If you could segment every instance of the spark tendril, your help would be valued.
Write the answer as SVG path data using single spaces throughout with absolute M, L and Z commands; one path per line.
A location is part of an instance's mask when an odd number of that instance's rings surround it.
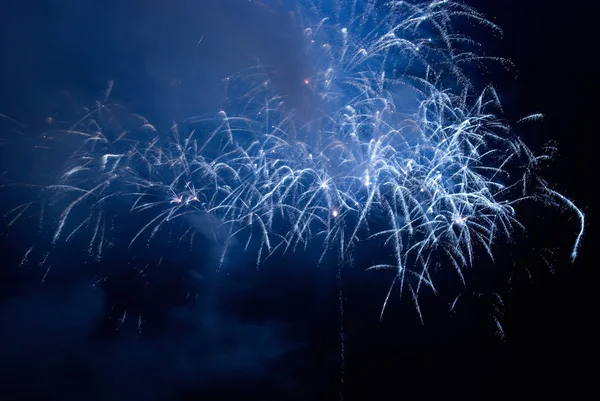
M 116 203 L 129 205 L 127 213 L 144 216 L 126 246 L 151 243 L 163 231 L 175 232 L 179 242 L 193 239 L 197 229 L 184 223 L 190 215 L 208 216 L 218 222 L 223 244 L 220 263 L 225 263 L 233 239 L 243 239 L 244 249 L 255 253 L 257 266 L 273 255 L 321 246 L 321 260 L 328 251 L 336 252 L 342 261 L 365 241 L 379 241 L 389 250 L 382 263 L 376 262 L 369 270 L 393 270 L 396 276 L 384 301 L 382 315 L 394 287 L 410 294 L 419 312 L 418 294 L 425 288 L 436 290 L 433 267 L 441 263 L 465 283 L 464 269 L 472 266 L 477 252 L 484 252 L 494 260 L 494 245 L 500 237 L 510 238 L 515 227 L 521 227 L 516 210 L 517 204 L 526 200 L 569 207 L 582 222 L 571 256 L 576 257 L 584 228 L 584 215 L 571 200 L 553 190 L 535 175 L 535 166 L 549 155 L 535 155 L 515 134 L 502 117 L 502 106 L 494 85 L 478 91 L 468 72 L 492 62 L 510 65 L 508 60 L 483 55 L 477 41 L 453 29 L 457 20 L 466 20 L 500 34 L 500 29 L 471 7 L 451 0 L 417 2 L 339 1 L 330 6 L 303 1 L 291 15 L 302 36 L 311 73 L 301 82 L 309 94 L 304 115 L 288 105 L 287 99 L 271 85 L 268 68 L 261 65 L 226 81 L 228 90 L 245 92 L 230 99 L 239 100 L 241 113 L 220 110 L 215 117 L 193 117 L 162 133 L 140 115 L 124 125 L 115 114 L 116 105 L 108 105 L 112 81 L 102 101 L 68 129 L 47 132 L 40 146 L 53 148 L 66 143 L 72 150 L 58 182 L 40 186 L 53 205 L 63 205 L 51 237 L 52 245 L 78 236 L 87 239 L 89 253 L 99 259 L 106 248 L 114 245 L 110 235 L 119 221 L 108 212 Z M 33 202 L 28 202 L 6 214 L 13 224 Z M 543 116 L 534 113 L 520 121 L 535 121 Z

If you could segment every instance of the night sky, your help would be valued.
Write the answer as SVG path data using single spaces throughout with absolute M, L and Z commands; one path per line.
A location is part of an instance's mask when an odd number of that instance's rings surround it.
M 534 150 L 552 138 L 558 142 L 559 154 L 543 175 L 550 184 L 570 198 L 587 214 L 587 230 L 578 260 L 572 265 L 568 256 L 578 228 L 574 215 L 530 204 L 518 211 L 528 231 L 516 234 L 511 242 L 498 244 L 494 265 L 482 255 L 468 274 L 469 290 L 441 285 L 440 295 L 424 293 L 421 299 L 424 321 L 422 325 L 410 299 L 393 298 L 381 322 L 378 315 L 393 276 L 363 270 L 370 264 L 369 254 L 356 255 L 354 266 L 342 269 L 343 335 L 340 324 L 338 265 L 333 255 L 319 267 L 314 261 L 318 250 L 273 258 L 257 270 L 252 255 L 236 255 L 235 261 L 217 272 L 213 247 L 200 243 L 192 253 L 167 244 L 124 254 L 114 251 L 98 264 L 88 260 L 76 242 L 56 249 L 60 261 L 42 283 L 45 268 L 18 265 L 34 238 L 27 232 L 0 222 L 0 400 L 339 400 L 366 400 L 447 397 L 487 399 L 527 396 L 538 398 L 561 393 L 574 400 L 592 387 L 595 286 L 592 282 L 596 181 L 594 163 L 599 143 L 594 124 L 597 88 L 592 38 L 595 31 L 590 6 L 579 0 L 559 3 L 536 0 L 468 0 L 505 30 L 502 40 L 490 37 L 485 52 L 513 59 L 517 68 L 482 78 L 496 82 L 509 122 L 536 111 L 546 114 L 543 123 L 519 127 L 519 133 Z M 282 2 L 264 0 L 270 9 L 255 1 L 231 0 L 61 0 L 3 1 L 0 7 L 0 113 L 26 125 L 20 130 L 33 137 L 69 115 L 69 109 L 94 103 L 114 78 L 113 99 L 161 127 L 207 110 L 214 112 L 227 106 L 220 80 L 243 69 L 255 58 L 273 66 L 272 77 L 295 109 L 304 110 L 308 102 L 301 82 L 310 66 L 300 50 L 301 37 L 293 30 Z M 0 170 L 22 170 L 23 179 L 36 172 L 36 160 L 0 146 Z M 491 292 L 501 292 L 505 301 L 505 340 L 496 335 L 490 312 Z M 12 121 L 0 120 L 0 138 L 11 140 Z M 454 298 L 443 294 L 465 291 L 454 312 L 447 307 Z M 211 222 L 191 221 L 201 230 Z M 472 295 L 474 287 L 489 295 Z M 339 352 L 344 345 L 344 366 Z

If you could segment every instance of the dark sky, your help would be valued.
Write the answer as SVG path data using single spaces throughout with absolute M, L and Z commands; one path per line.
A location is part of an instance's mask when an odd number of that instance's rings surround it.
M 469 276 L 477 289 L 504 291 L 507 307 L 505 343 L 494 335 L 489 296 L 478 297 L 466 292 L 455 314 L 448 313 L 445 296 L 424 295 L 425 325 L 421 325 L 409 299 L 393 302 L 381 323 L 378 314 L 391 278 L 361 269 L 368 261 L 357 258 L 355 269 L 344 269 L 344 335 L 340 333 L 337 269 L 334 259 L 316 267 L 310 254 L 276 258 L 257 271 L 251 258 L 237 260 L 234 266 L 215 272 L 213 252 L 201 247 L 192 257 L 169 247 L 140 252 L 133 261 L 112 253 L 101 264 L 83 263 L 76 249 L 54 249 L 60 261 L 42 285 L 43 271 L 35 265 L 17 268 L 32 239 L 11 229 L 0 231 L 3 257 L 0 269 L 0 400 L 338 400 L 372 400 L 418 396 L 423 399 L 444 396 L 489 399 L 526 394 L 539 398 L 562 391 L 571 399 L 591 388 L 593 297 L 591 272 L 595 228 L 590 222 L 579 260 L 571 266 L 568 247 L 578 227 L 569 215 L 531 207 L 523 211 L 528 232 L 499 247 L 495 266 L 485 260 Z M 246 66 L 256 57 L 273 66 L 273 76 L 281 91 L 290 95 L 294 107 L 302 108 L 306 99 L 300 82 L 310 68 L 284 6 L 273 0 L 270 9 L 242 0 L 186 0 L 169 2 L 156 0 L 35 0 L 24 2 L 8 0 L 0 4 L 0 113 L 16 119 L 32 130 L 43 126 L 47 116 L 60 120 L 65 102 L 92 103 L 104 90 L 109 79 L 115 79 L 113 98 L 160 125 L 225 106 L 221 80 Z M 511 58 L 518 68 L 495 78 L 509 119 L 540 111 L 547 116 L 541 125 L 520 133 L 534 148 L 553 138 L 561 151 L 545 178 L 581 206 L 593 222 L 594 150 L 599 148 L 594 122 L 595 73 L 590 6 L 579 0 L 552 5 L 546 1 L 470 1 L 505 30 L 503 41 L 490 40 L 490 52 Z M 0 153 L 2 169 L 36 163 L 17 154 Z M 552 275 L 541 259 L 541 247 L 557 247 Z M 506 282 L 510 269 L 517 271 L 509 293 Z M 343 375 L 339 344 L 345 346 Z M 4 136 L 9 123 L 0 121 Z M 142 278 L 138 272 L 148 265 Z

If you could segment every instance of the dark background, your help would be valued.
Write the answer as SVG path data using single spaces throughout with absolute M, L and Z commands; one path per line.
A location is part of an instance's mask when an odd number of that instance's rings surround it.
M 422 326 L 409 298 L 393 301 L 380 323 L 378 315 L 391 278 L 378 272 L 363 272 L 366 261 L 358 257 L 353 269 L 343 269 L 344 331 L 341 335 L 336 260 L 315 266 L 310 253 L 278 258 L 257 271 L 251 258 L 239 257 L 231 268 L 213 270 L 212 253 L 206 246 L 191 256 L 168 247 L 137 253 L 133 261 L 114 253 L 98 264 L 78 257 L 78 249 L 55 249 L 61 261 L 41 284 L 45 269 L 33 264 L 17 267 L 32 239 L 10 228 L 2 231 L 0 302 L 0 400 L 107 400 L 338 399 L 357 400 L 412 396 L 493 399 L 502 397 L 564 395 L 574 399 L 591 389 L 593 360 L 594 287 L 592 277 L 594 234 L 595 150 L 598 144 L 594 124 L 596 83 L 592 47 L 592 10 L 586 2 L 498 1 L 469 1 L 504 29 L 504 39 L 486 42 L 488 52 L 511 58 L 518 67 L 495 77 L 509 121 L 537 111 L 547 115 L 543 123 L 517 128 L 534 150 L 550 139 L 557 139 L 560 154 L 544 175 L 553 187 L 573 199 L 587 214 L 588 228 L 578 260 L 571 265 L 568 255 L 578 227 L 576 217 L 537 206 L 525 206 L 520 212 L 528 231 L 517 235 L 513 243 L 499 245 L 495 265 L 482 258 L 468 277 L 470 285 L 466 291 L 448 284 L 447 293 L 463 292 L 454 313 L 449 313 L 446 294 L 421 296 L 425 322 Z M 21 131 L 38 133 L 46 129 L 49 117 L 59 122 L 65 102 L 91 103 L 101 95 L 110 79 L 116 80 L 112 98 L 159 125 L 225 106 L 220 79 L 243 69 L 254 56 L 275 66 L 277 84 L 300 107 L 303 103 L 301 82 L 307 67 L 284 7 L 276 1 L 267 8 L 252 0 L 118 1 L 4 1 L 0 6 L 0 112 L 28 126 Z M 496 334 L 490 314 L 495 290 L 505 298 L 505 342 Z M 14 168 L 14 157 L 25 170 L 35 161 L 0 152 L 2 169 Z M 11 122 L 2 119 L 3 137 L 10 139 Z M 343 342 L 345 362 L 342 374 L 340 348 Z M 475 288 L 485 295 L 472 295 Z

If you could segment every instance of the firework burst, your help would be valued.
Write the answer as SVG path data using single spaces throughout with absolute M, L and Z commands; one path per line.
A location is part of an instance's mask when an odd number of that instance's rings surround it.
M 328 6 L 304 1 L 290 14 L 304 41 L 304 53 L 311 67 L 302 84 L 309 94 L 303 114 L 289 105 L 285 95 L 278 93 L 271 81 L 269 67 L 259 63 L 250 70 L 224 80 L 234 111 L 222 110 L 214 117 L 193 117 L 160 133 L 147 119 L 133 115 L 126 124 L 117 117 L 118 106 L 108 104 L 112 83 L 101 101 L 68 129 L 46 132 L 36 147 L 70 149 L 58 180 L 29 186 L 36 194 L 34 199 L 9 211 L 6 215 L 12 225 L 40 200 L 61 207 L 48 240 L 52 245 L 84 237 L 90 254 L 97 259 L 115 242 L 112 238 L 124 216 L 113 217 L 117 205 L 144 223 L 134 229 L 127 245 L 150 244 L 166 231 L 179 242 L 194 240 L 197 229 L 185 223 L 185 216 L 200 215 L 219 221 L 219 229 L 225 232 L 220 263 L 225 263 L 232 239 L 243 239 L 245 250 L 255 252 L 257 264 L 274 254 L 321 246 L 323 256 L 334 250 L 341 261 L 360 249 L 361 242 L 375 240 L 386 246 L 391 257 L 369 269 L 392 269 L 397 273 L 383 306 L 394 288 L 410 293 L 419 311 L 418 294 L 424 288 L 436 289 L 433 267 L 442 264 L 464 282 L 463 270 L 473 265 L 475 252 L 484 252 L 494 259 L 494 243 L 501 237 L 510 237 L 515 227 L 521 227 L 515 210 L 518 203 L 528 200 L 570 208 L 582 221 L 571 256 L 576 257 L 584 226 L 584 215 L 570 200 L 550 188 L 536 174 L 536 167 L 550 156 L 533 154 L 504 121 L 497 91 L 491 84 L 482 88 L 469 79 L 469 72 L 490 62 L 511 65 L 507 60 L 482 55 L 478 42 L 453 28 L 466 20 L 500 34 L 500 29 L 471 7 L 454 1 L 415 2 L 336 1 Z M 522 121 L 539 119 L 535 113 Z

